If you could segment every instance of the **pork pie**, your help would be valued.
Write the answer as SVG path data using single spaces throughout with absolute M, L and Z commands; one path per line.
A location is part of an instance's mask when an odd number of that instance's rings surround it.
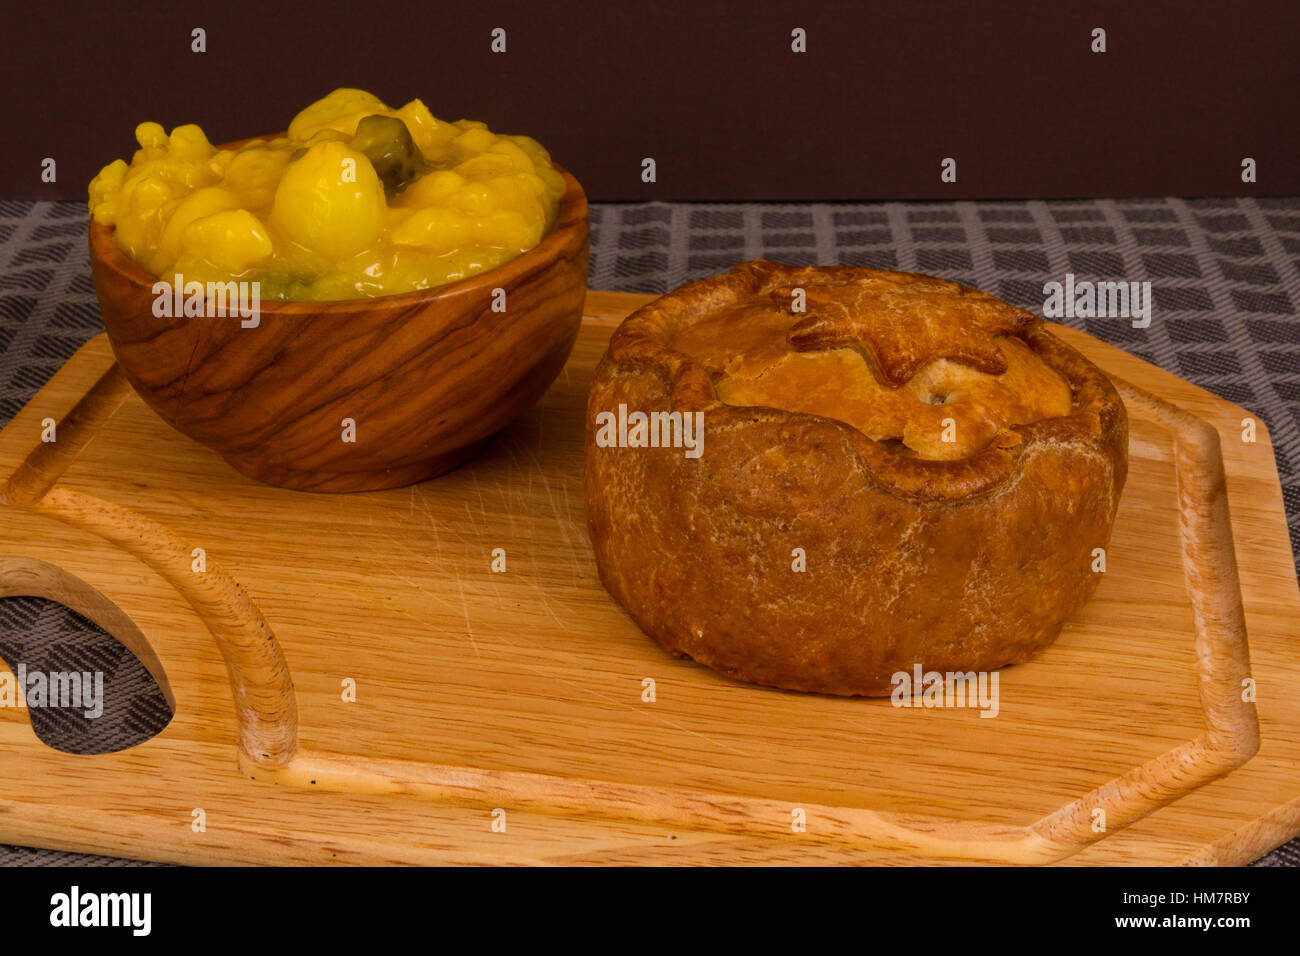
M 738 679 L 781 688 L 841 695 L 888 695 L 899 672 L 989 670 L 1025 660 L 1055 640 L 1063 622 L 1089 599 L 1099 583 L 1094 549 L 1106 548 L 1127 468 L 1127 416 L 1119 394 L 1099 369 L 1048 331 L 1041 320 L 990 295 L 923 275 L 844 267 L 791 267 L 754 260 L 725 275 L 684 286 L 631 314 L 614 333 L 589 390 L 584 490 L 589 530 L 603 584 L 643 630 L 665 648 Z

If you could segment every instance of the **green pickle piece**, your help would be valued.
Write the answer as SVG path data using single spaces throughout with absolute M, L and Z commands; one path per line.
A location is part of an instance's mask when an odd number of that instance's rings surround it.
M 400 119 L 381 115 L 371 115 L 363 118 L 358 124 L 356 134 L 348 144 L 350 148 L 362 153 L 370 160 L 385 189 L 386 195 L 390 201 L 402 190 L 433 169 L 413 140 L 407 127 Z

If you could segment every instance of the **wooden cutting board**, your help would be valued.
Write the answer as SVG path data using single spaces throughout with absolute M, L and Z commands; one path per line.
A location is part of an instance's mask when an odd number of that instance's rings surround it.
M 592 292 L 576 352 L 545 399 L 470 465 L 419 486 L 377 493 L 321 496 L 258 485 L 162 423 L 128 388 L 103 335 L 84 346 L 0 435 L 0 594 L 50 597 L 94 620 L 141 657 L 176 710 L 172 722 L 152 740 L 121 753 L 75 757 L 42 745 L 21 709 L 0 708 L 0 841 L 168 861 L 223 863 L 883 863 L 929 861 L 1097 864 L 1244 863 L 1300 832 L 1300 602 L 1273 453 L 1263 423 L 1243 442 L 1245 411 L 1078 331 L 1059 330 L 1120 383 L 1132 416 L 1131 472 L 1098 595 L 1037 660 L 1001 672 L 997 718 L 969 709 L 895 709 L 889 701 L 829 698 L 750 687 L 661 652 L 600 588 L 585 530 L 581 473 L 583 417 L 589 377 L 615 322 L 648 297 Z M 57 422 L 57 442 L 41 442 L 45 419 Z

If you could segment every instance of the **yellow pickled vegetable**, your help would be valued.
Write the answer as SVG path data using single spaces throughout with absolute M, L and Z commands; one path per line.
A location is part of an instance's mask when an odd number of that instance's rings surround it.
M 387 207 L 379 177 L 364 155 L 354 152 L 341 142 L 325 140 L 308 149 L 304 156 L 289 164 L 275 193 L 271 222 L 280 228 L 285 236 L 309 250 L 330 259 L 344 259 L 370 248 L 384 230 Z
M 180 246 L 182 255 L 211 262 L 219 271 L 231 274 L 240 274 L 251 267 L 267 260 L 273 254 L 273 245 L 265 225 L 245 209 L 229 209 L 200 218 L 188 224 L 181 235 Z
M 259 280 L 262 299 L 340 299 L 397 293 L 447 284 L 499 265 L 538 244 L 554 222 L 565 183 L 544 149 L 529 137 L 498 135 L 477 121 L 439 121 L 419 99 L 395 110 L 364 90 L 338 89 L 300 112 L 289 124 L 287 136 L 254 141 L 237 149 L 216 149 L 197 125 L 178 126 L 168 135 L 158 123 L 141 123 L 135 132 L 140 148 L 129 163 L 115 159 L 88 186 L 92 220 L 115 228 L 114 237 L 126 254 L 151 273 L 169 280 L 178 272 L 188 281 Z

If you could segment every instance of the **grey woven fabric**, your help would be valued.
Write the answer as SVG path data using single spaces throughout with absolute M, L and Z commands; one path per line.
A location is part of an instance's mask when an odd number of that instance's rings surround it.
M 1080 280 L 1150 281 L 1154 305 L 1151 327 L 1137 330 L 1124 318 L 1062 319 L 1257 413 L 1270 430 L 1282 480 L 1293 551 L 1300 547 L 1300 199 L 1142 200 L 848 204 L 593 204 L 591 287 L 658 294 L 757 256 L 794 264 L 861 265 L 931 273 L 986 290 L 1041 314 L 1044 284 L 1072 273 Z M 85 205 L 78 203 L 40 203 L 0 201 L 0 423 L 7 422 L 82 343 L 102 329 L 85 250 Z M 30 711 L 37 734 L 57 749 L 89 753 L 119 749 L 147 739 L 164 726 L 170 714 L 160 693 L 138 661 L 113 639 L 65 608 L 33 598 L 0 599 L 0 655 L 12 668 L 23 662 L 32 670 L 99 670 L 105 674 L 105 713 L 91 721 L 71 709 L 41 708 Z M 0 846 L 0 865 L 123 864 L 120 860 Z M 1300 839 L 1266 856 L 1258 865 L 1300 866 Z

